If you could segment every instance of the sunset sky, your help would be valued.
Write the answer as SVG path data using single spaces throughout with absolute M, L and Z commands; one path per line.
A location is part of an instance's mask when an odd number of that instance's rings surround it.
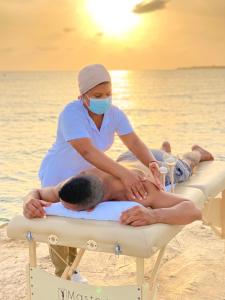
M 162 69 L 193 66 L 218 65 L 225 65 L 225 0 L 154 0 L 150 1 L 132 0 L 0 0 L 0 70 L 78 70 L 81 66 L 91 63 L 103 63 L 110 69 Z

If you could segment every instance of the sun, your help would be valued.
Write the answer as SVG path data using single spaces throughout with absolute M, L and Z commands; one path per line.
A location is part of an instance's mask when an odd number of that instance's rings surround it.
M 93 19 L 101 33 L 111 36 L 116 36 L 120 37 L 129 32 L 137 26 L 139 22 L 139 16 L 135 15 L 132 11 L 133 7 L 141 0 L 87 0 L 87 8 L 91 18 Z

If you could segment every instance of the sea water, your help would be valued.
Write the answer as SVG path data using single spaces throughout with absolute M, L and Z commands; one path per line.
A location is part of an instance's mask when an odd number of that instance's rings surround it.
M 192 145 L 197 143 L 211 151 L 217 159 L 225 160 L 225 69 L 208 68 L 210 69 L 186 69 L 161 71 L 112 71 L 113 89 L 113 103 L 123 109 L 131 121 L 136 132 L 149 147 L 159 148 L 163 140 L 170 140 L 174 154 L 190 151 Z M 58 115 L 65 105 L 69 102 L 76 99 L 79 94 L 76 81 L 77 72 L 0 72 L 0 79 L 0 205 L 0 224 L 8 221 L 14 214 L 22 212 L 23 197 L 32 189 L 40 186 L 37 174 L 42 159 L 55 139 Z M 108 153 L 114 160 L 125 148 L 117 137 L 113 146 Z

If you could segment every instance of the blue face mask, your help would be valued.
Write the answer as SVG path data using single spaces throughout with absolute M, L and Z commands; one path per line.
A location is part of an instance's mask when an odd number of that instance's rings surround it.
M 90 98 L 90 101 L 89 110 L 93 112 L 94 113 L 99 115 L 104 114 L 108 111 L 111 106 L 112 102 L 112 98 L 111 96 L 103 99 Z

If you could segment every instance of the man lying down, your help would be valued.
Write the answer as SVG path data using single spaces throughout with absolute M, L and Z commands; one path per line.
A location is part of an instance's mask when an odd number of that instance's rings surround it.
M 24 202 L 24 214 L 26 218 L 44 217 L 45 213 L 44 208 L 54 203 L 61 201 L 64 207 L 76 211 L 86 210 L 91 212 L 99 203 L 111 200 L 122 201 L 126 200 L 126 192 L 122 183 L 119 179 L 96 168 L 92 168 L 79 174 L 79 175 L 71 178 L 66 181 L 55 186 L 34 190 L 27 195 Z M 136 202 L 141 204 L 122 212 L 120 219 L 121 224 L 136 226 L 148 225 L 157 223 L 176 224 L 187 224 L 197 220 L 201 219 L 201 212 L 190 200 L 186 199 L 179 195 L 172 194 L 159 189 L 153 175 L 154 170 L 149 169 L 128 152 L 120 156 L 118 160 L 122 165 L 128 168 L 133 172 L 143 177 L 143 183 L 147 194 L 145 198 L 136 198 Z M 201 161 L 212 160 L 213 156 L 210 153 L 199 146 L 194 145 L 191 152 L 185 154 L 182 159 L 178 160 L 175 169 L 175 181 L 178 182 L 188 178 L 191 174 L 193 169 Z M 163 143 L 161 152 L 170 153 L 171 149 L 169 143 Z

